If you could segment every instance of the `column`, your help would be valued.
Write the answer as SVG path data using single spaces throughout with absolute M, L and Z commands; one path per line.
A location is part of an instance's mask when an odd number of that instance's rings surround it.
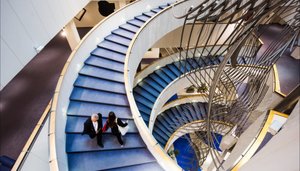
M 69 44 L 69 45 L 73 51 L 76 48 L 80 41 L 79 33 L 78 32 L 75 24 L 73 20 L 73 19 L 63 28 L 65 29 L 63 29 L 66 35 L 67 40 Z

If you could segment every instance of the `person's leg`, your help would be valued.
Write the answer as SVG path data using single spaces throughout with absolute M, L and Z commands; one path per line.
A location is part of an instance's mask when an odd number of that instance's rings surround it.
M 121 133 L 119 133 L 114 136 L 117 136 L 118 141 L 122 146 L 124 144 L 121 136 Z
M 97 134 L 88 134 L 91 139 L 93 139 L 96 135 Z
M 104 147 L 102 141 L 102 134 L 100 131 L 97 135 L 97 144 L 101 147 L 103 148 Z

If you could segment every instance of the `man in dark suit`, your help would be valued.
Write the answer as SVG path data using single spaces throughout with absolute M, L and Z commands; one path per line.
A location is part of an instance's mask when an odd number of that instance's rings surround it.
M 83 136 L 83 134 L 87 134 L 89 135 L 91 139 L 97 137 L 97 144 L 101 147 L 103 148 L 104 147 L 102 141 L 102 116 L 99 112 L 98 114 L 93 114 L 85 121 L 84 125 L 84 129 L 82 133 Z

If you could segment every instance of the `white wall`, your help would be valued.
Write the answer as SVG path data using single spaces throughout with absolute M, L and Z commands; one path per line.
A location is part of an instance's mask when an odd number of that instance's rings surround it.
M 280 171 L 284 170 L 291 171 L 299 171 L 299 137 L 300 133 L 299 128 L 299 101 L 291 115 L 289 117 L 286 123 L 280 132 L 273 137 L 261 150 L 244 165 L 241 169 L 241 171 L 263 170 L 264 171 Z
M 81 10 L 90 0 L 14 0 L 1 0 L 1 82 L 1 89 L 36 55 L 35 47 L 44 46 Z

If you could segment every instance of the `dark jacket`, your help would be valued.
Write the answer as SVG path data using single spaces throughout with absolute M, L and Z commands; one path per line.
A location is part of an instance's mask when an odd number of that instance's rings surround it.
M 120 127 L 125 127 L 129 124 L 128 123 L 124 123 L 120 120 L 122 119 L 117 118 L 117 124 L 111 128 L 112 134 L 116 134 L 115 135 L 120 133 L 120 132 L 117 125 L 122 126 Z M 108 125 L 108 120 L 107 120 L 102 130 L 102 132 L 104 132 L 108 130 L 108 128 L 110 128 Z
M 98 132 L 102 133 L 102 126 L 103 128 L 102 120 L 102 116 L 99 112 L 98 114 L 99 117 L 98 122 L 98 130 L 95 130 L 92 122 L 91 117 L 90 117 L 85 121 L 84 125 L 84 129 L 82 133 L 83 134 L 87 134 L 91 137 L 95 137 L 96 135 L 96 131 L 100 131 Z

